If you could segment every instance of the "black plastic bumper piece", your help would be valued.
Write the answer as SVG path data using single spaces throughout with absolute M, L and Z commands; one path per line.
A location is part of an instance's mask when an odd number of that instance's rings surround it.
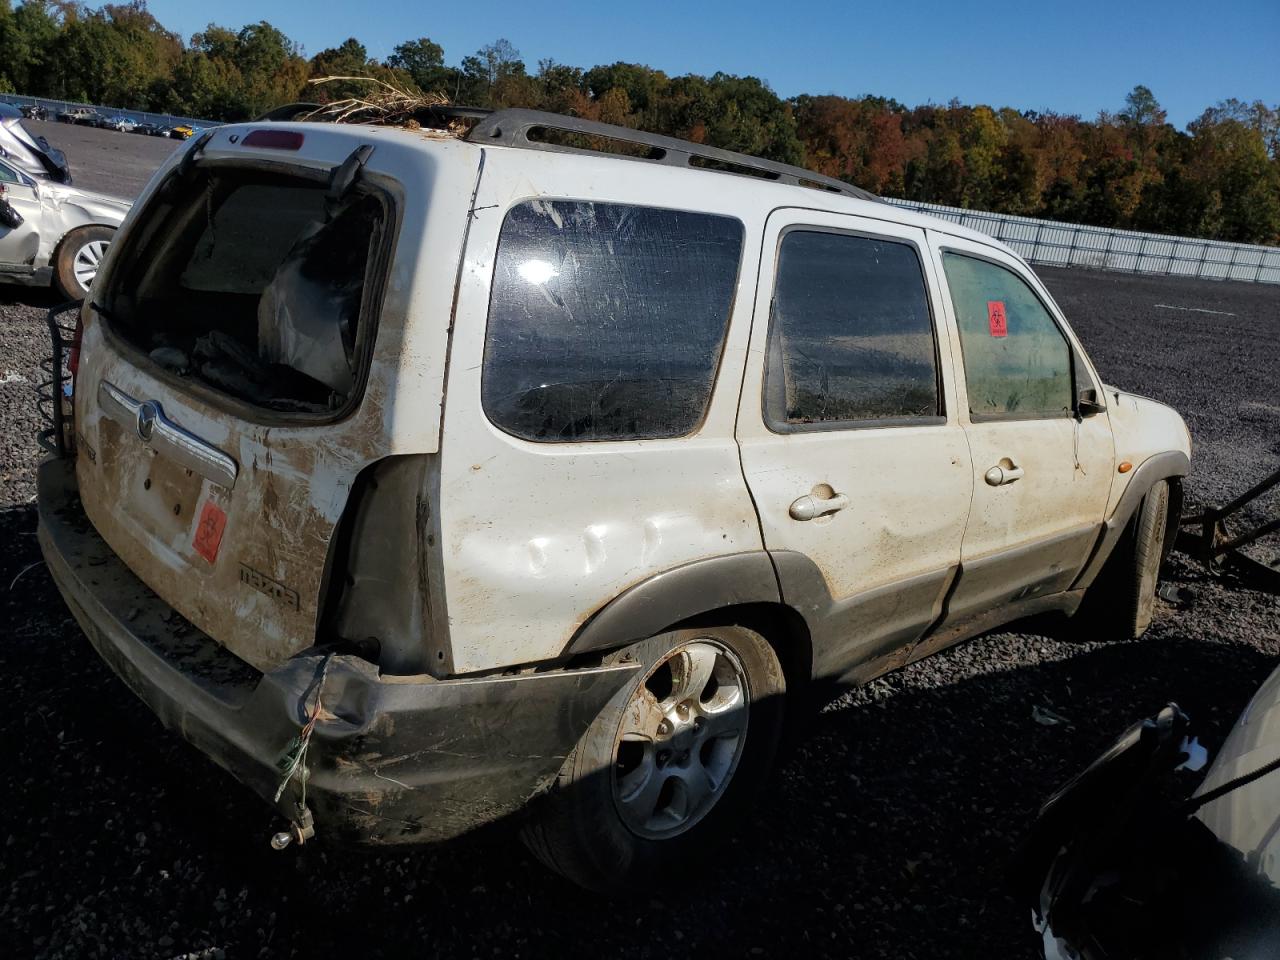
M 348 656 L 310 650 L 263 674 L 242 662 L 178 615 L 120 561 L 91 525 L 80 506 L 72 462 L 57 459 L 46 462 L 39 471 L 39 540 L 48 568 L 77 621 L 101 656 L 162 721 L 291 819 L 297 815 L 301 778 L 292 777 L 278 801 L 272 801 L 283 777 L 276 763 L 307 720 L 321 681 L 323 705 L 307 753 L 306 803 L 314 814 L 317 835 L 350 842 L 397 843 L 445 840 L 519 813 L 532 797 L 552 782 L 565 758 L 597 714 L 640 666 L 634 663 L 441 681 L 426 676 L 384 677 L 367 661 Z

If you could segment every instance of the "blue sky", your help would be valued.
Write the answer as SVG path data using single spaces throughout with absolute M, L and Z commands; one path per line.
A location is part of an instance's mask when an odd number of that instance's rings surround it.
M 426 35 L 442 45 L 450 64 L 500 36 L 510 39 L 532 71 L 542 57 L 578 66 L 625 61 L 645 63 L 671 74 L 720 71 L 762 77 L 783 97 L 803 92 L 891 96 L 909 105 L 948 100 L 1079 114 L 1090 119 L 1101 109 L 1118 109 L 1134 84 L 1150 86 L 1175 124 L 1183 127 L 1205 107 L 1227 97 L 1280 103 L 1280 0 L 1243 0 L 1235 3 L 1129 0 L 1057 2 L 898 2 L 815 4 L 714 0 L 702 3 L 636 2 L 503 3 L 480 0 L 446 4 L 408 0 L 220 0 L 215 4 L 176 0 L 149 0 L 149 8 L 165 26 L 188 37 L 212 21 L 234 28 L 265 18 L 303 45 L 308 56 L 355 35 L 376 58 L 386 57 L 400 41 Z

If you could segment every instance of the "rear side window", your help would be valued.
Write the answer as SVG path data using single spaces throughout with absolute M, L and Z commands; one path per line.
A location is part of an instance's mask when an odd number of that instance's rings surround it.
M 1068 343 L 1049 312 L 1027 283 L 1011 270 L 989 261 L 954 253 L 945 253 L 942 259 L 959 327 L 970 409 L 974 417 L 1029 418 L 1069 415 L 1073 407 L 1071 350 Z
M 550 442 L 619 440 L 683 436 L 695 430 L 705 415 L 730 315 L 743 241 L 743 227 L 735 218 L 618 204 L 540 200 L 522 203 L 509 210 L 501 230 L 487 327 L 482 376 L 482 401 L 487 417 L 502 430 L 527 440 Z
M 785 234 L 780 245 L 765 380 L 765 416 L 772 430 L 786 432 L 827 427 L 844 423 L 931 420 L 940 416 L 935 337 L 920 259 L 914 247 L 906 243 L 812 230 L 792 230 Z

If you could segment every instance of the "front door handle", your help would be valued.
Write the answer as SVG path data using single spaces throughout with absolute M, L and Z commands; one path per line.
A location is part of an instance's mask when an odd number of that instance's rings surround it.
M 847 495 L 840 494 L 824 499 L 808 494 L 797 499 L 790 505 L 789 514 L 792 518 L 798 521 L 805 521 L 814 519 L 843 509 L 850 504 Z
M 987 484 L 994 486 L 1009 484 L 1022 478 L 1024 474 L 1023 468 L 1012 465 L 1012 461 L 1006 460 L 999 464 L 993 466 L 986 471 L 984 478 Z M 1003 466 L 1004 462 L 1011 465 Z

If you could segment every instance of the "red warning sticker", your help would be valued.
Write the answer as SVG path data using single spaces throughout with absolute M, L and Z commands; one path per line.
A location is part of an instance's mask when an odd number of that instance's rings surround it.
M 1005 306 L 1003 301 L 988 301 L 987 306 L 990 336 L 995 337 L 1007 337 L 1007 323 Z
M 212 501 L 206 501 L 201 512 L 194 536 L 193 543 L 194 549 L 211 564 L 215 563 L 227 520 L 225 512 Z

